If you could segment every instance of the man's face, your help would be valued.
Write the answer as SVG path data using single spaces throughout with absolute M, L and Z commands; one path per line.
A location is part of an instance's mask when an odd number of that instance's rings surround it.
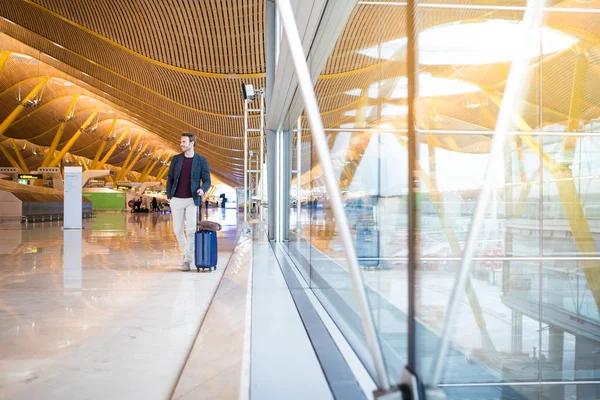
M 193 148 L 193 142 L 190 142 L 189 137 L 185 136 L 182 136 L 180 142 L 180 146 L 183 152 L 185 152 Z

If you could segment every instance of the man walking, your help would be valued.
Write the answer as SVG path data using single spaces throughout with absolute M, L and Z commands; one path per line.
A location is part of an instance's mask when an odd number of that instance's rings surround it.
M 201 205 L 203 195 L 211 186 L 210 172 L 206 158 L 195 153 L 194 148 L 196 141 L 195 135 L 185 131 L 181 136 L 180 146 L 183 152 L 172 157 L 167 179 L 167 196 L 170 200 L 170 204 L 173 223 L 173 229 L 184 257 L 183 266 L 183 271 L 189 271 L 191 265 L 194 261 L 194 241 L 197 222 L 197 207 Z

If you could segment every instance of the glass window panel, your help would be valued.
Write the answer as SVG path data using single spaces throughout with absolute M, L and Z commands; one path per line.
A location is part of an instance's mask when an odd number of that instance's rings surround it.
M 444 370 L 444 384 L 508 383 L 480 396 L 482 388 L 447 388 L 457 398 L 554 398 L 554 393 L 572 399 L 596 386 L 522 385 L 543 380 L 593 379 L 599 367 L 591 368 L 593 343 L 576 339 L 585 335 L 559 326 L 552 315 L 561 315 L 594 325 L 598 319 L 596 274 L 600 261 L 577 257 L 598 257 L 596 219 L 600 219 L 600 205 L 596 205 L 600 118 L 597 112 L 598 81 L 591 63 L 598 57 L 581 33 L 581 27 L 592 26 L 596 12 L 581 3 L 573 3 L 567 11 L 547 10 L 542 28 L 534 34 L 536 45 L 527 50 L 530 57 L 528 86 L 517 106 L 522 107 L 512 132 L 505 133 L 505 157 L 497 166 L 493 192 L 476 246 L 468 287 L 461 295 L 458 326 Z M 418 158 L 417 229 L 418 254 L 416 338 L 419 376 L 427 383 L 437 353 L 450 296 L 489 158 L 489 145 L 499 111 L 526 1 L 512 3 L 507 7 L 454 0 L 443 3 L 419 2 L 416 21 L 420 31 L 419 97 L 417 101 Z M 392 382 L 396 382 L 406 361 L 407 331 L 407 156 L 406 3 L 372 4 L 365 0 L 356 7 L 316 85 L 316 89 L 334 165 L 378 331 Z M 307 205 L 300 214 L 302 235 L 291 235 L 290 252 L 299 254 L 304 276 L 372 373 L 345 259 L 314 148 L 305 143 L 302 170 Z

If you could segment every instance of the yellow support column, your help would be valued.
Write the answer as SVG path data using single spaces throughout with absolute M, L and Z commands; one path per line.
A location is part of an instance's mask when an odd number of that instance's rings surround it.
M 125 178 L 128 175 L 132 168 L 143 154 L 146 149 L 149 145 L 151 143 L 147 142 L 142 148 L 132 161 L 130 163 L 121 174 L 121 179 Z
M 44 77 L 28 94 L 19 104 L 5 119 L 0 125 L 0 137 L 4 134 L 8 128 L 20 114 L 24 108 L 24 104 L 28 101 L 34 98 L 44 86 L 51 77 Z
M 140 182 L 144 182 L 147 178 L 149 173 L 153 170 L 155 166 L 158 162 L 158 160 L 162 154 L 163 150 L 161 150 L 155 149 L 151 157 L 149 158 L 151 159 L 156 157 L 158 159 L 150 163 L 151 162 L 149 162 L 143 171 L 140 177 Z
M 159 172 L 156 177 L 156 181 L 160 181 L 164 176 L 164 175 L 168 169 L 166 166 L 163 166 L 159 171 Z
M 64 117 L 64 121 L 60 123 L 52 143 L 42 163 L 41 167 L 47 167 L 51 161 L 53 157 L 57 147 L 59 143 L 67 123 L 68 123 L 75 107 L 79 96 L 74 95 Z
M 88 172 L 89 168 L 85 159 L 81 157 L 78 157 L 78 159 L 81 165 L 86 172 L 87 170 Z
M 10 139 L 12 145 L 16 156 L 20 166 L 21 166 L 22 171 L 27 174 L 28 172 L 29 174 L 29 170 L 22 156 L 18 146 L 17 145 L 15 140 L 14 139 Z
M 0 76 L 1 76 L 3 69 L 11 53 L 10 51 L 3 51 L 1 52 L 0 53 Z
M 579 131 L 581 117 L 583 106 L 583 101 L 589 64 L 583 55 L 580 55 L 576 62 L 573 78 L 568 125 L 566 131 L 571 132 Z M 572 160 L 573 158 L 573 153 L 578 137 L 574 136 L 566 137 L 565 139 L 563 147 L 563 154 L 567 159 Z
M 102 169 L 117 147 L 122 141 L 125 137 L 131 128 L 127 127 L 117 140 L 111 147 L 109 150 L 98 164 L 97 166 L 96 164 L 96 169 Z
M 78 139 L 83 132 L 89 125 L 98 114 L 99 110 L 95 110 L 81 126 L 62 149 L 52 162 L 50 162 L 49 167 L 56 167 L 64 156 L 72 147 Z
M 441 195 L 435 183 L 424 171 L 420 165 L 417 165 L 418 171 L 418 177 L 425 183 L 429 190 L 429 196 L 432 203 L 436 204 L 435 208 L 444 233 L 448 240 L 452 252 L 455 257 L 462 257 L 462 250 L 454 230 L 449 225 L 445 217 L 443 208 Z M 473 311 L 473 315 L 480 330 L 483 348 L 492 352 L 497 352 L 489 334 L 481 306 L 476 293 L 469 279 L 465 288 L 466 296 Z
M 116 178 L 117 181 L 122 180 L 123 174 L 123 173 L 127 167 L 129 162 L 134 154 L 133 149 L 134 151 L 137 147 L 142 137 L 142 134 L 139 134 L 123 164 L 122 164 L 120 173 L 119 174 Z
M 17 162 L 10 154 L 3 144 L 1 142 L 0 145 L 0 150 L 4 155 L 7 159 L 13 168 L 17 168 L 17 169 L 21 170 L 21 167 Z
M 163 167 L 156 178 L 156 181 L 161 181 L 166 173 L 168 172 L 170 166 L 170 162 L 173 156 L 174 155 L 170 155 L 167 159 L 166 165 L 164 166 Z
M 105 149 L 107 144 L 107 141 L 111 134 L 118 120 L 116 117 L 111 124 L 111 125 L 104 136 L 101 138 L 102 142 L 94 158 L 90 167 L 91 169 L 95 169 L 97 166 L 101 155 Z
M 540 144 L 530 136 L 523 135 L 521 138 L 537 157 L 541 157 L 545 167 L 555 178 L 558 191 L 573 237 L 576 248 L 583 257 L 590 254 L 597 255 L 598 251 L 582 207 L 572 174 L 571 163 L 565 164 L 558 164 L 547 154 L 543 152 Z M 600 265 L 597 261 L 589 260 L 580 260 L 588 285 L 597 306 L 600 310 Z M 521 116 L 515 116 L 515 123 L 522 132 L 532 132 L 531 128 Z M 499 96 L 493 94 L 489 97 L 498 105 L 502 102 Z

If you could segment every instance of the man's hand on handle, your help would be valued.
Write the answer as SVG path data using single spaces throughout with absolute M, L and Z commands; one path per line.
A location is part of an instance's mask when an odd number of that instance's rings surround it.
M 204 191 L 201 189 L 199 189 L 198 188 L 197 193 L 199 196 L 203 196 L 204 195 Z

